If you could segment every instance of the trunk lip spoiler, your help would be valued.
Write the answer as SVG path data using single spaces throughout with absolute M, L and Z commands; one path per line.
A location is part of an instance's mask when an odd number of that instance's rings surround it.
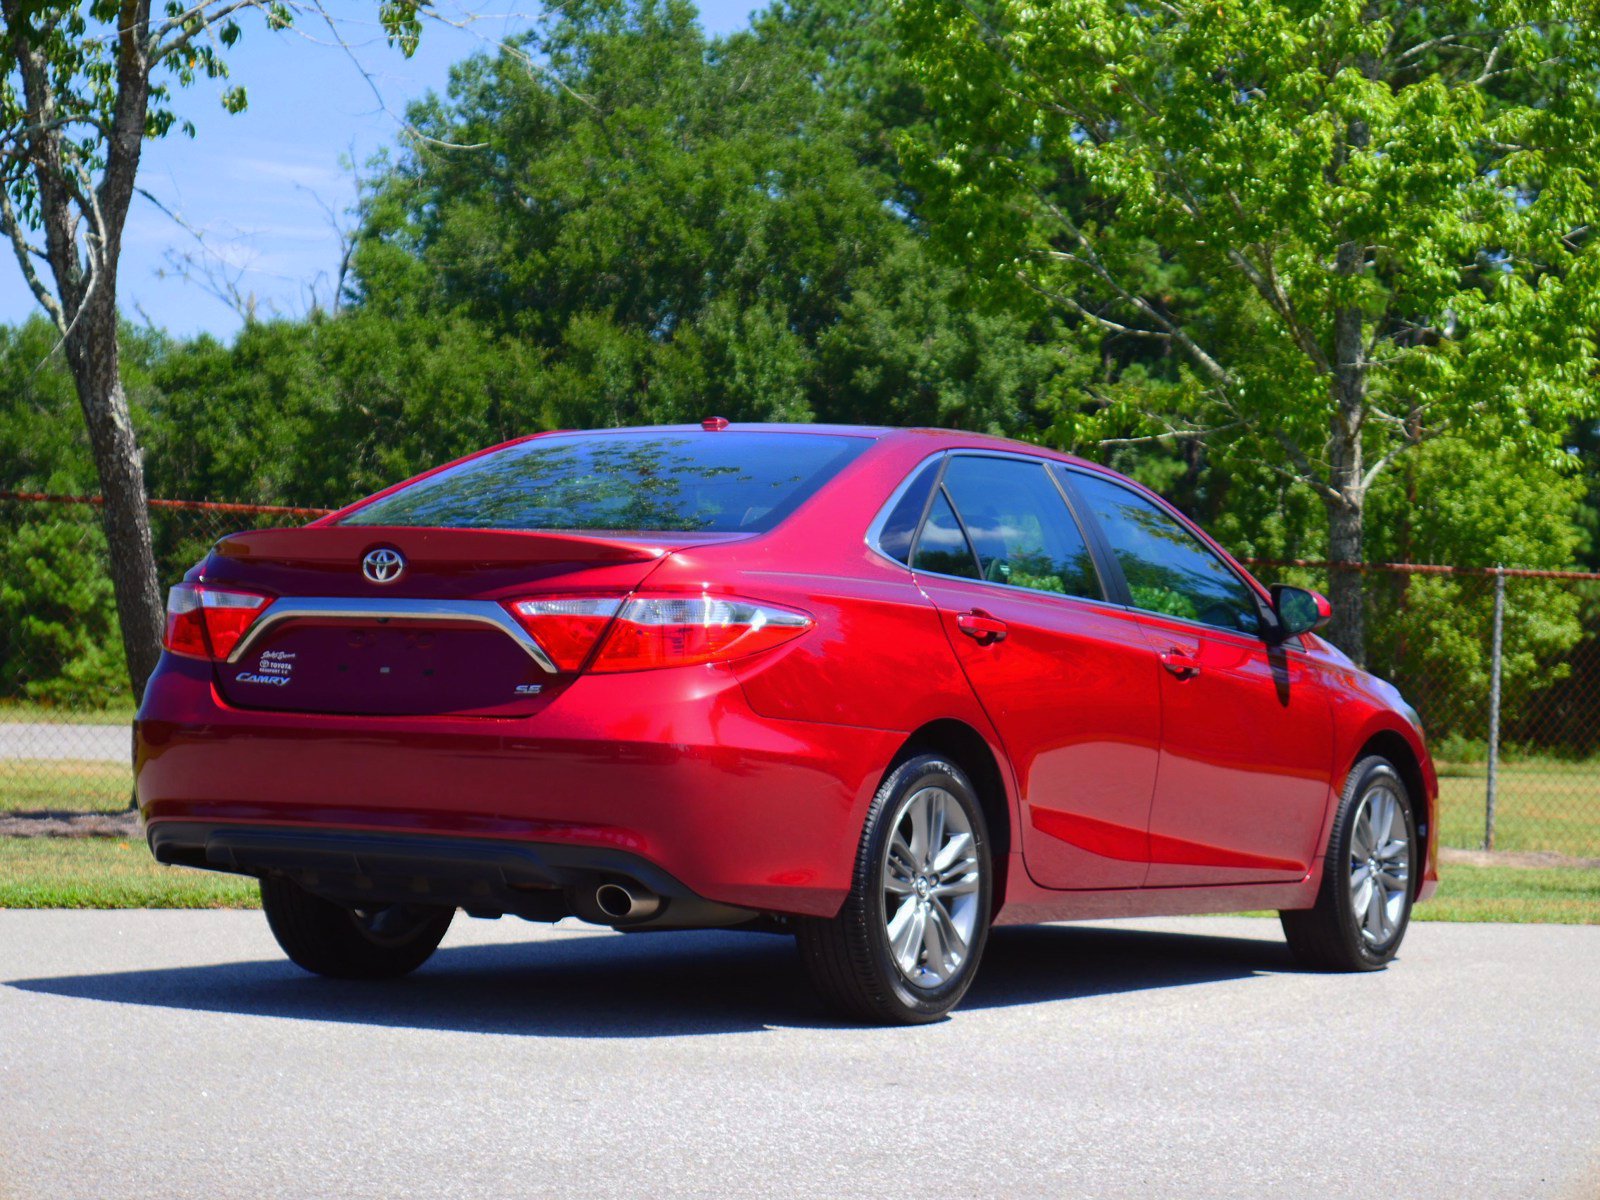
M 287 620 L 326 618 L 423 621 L 460 621 L 497 628 L 519 646 L 545 673 L 556 674 L 559 669 L 539 644 L 504 607 L 493 601 L 477 600 L 322 597 L 280 597 L 267 606 L 246 631 L 225 659 L 228 664 L 237 664 L 270 628 Z

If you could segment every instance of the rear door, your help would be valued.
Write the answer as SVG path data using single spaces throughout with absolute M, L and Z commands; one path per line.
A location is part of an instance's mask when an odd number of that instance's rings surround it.
M 1104 476 L 1079 470 L 1062 470 L 1062 478 L 1099 525 L 1149 645 L 1162 662 L 1162 750 L 1150 820 L 1150 886 L 1247 883 L 1299 879 L 1309 870 L 1327 806 L 1333 749 L 1331 705 L 1315 666 L 1297 645 L 1269 646 L 1263 636 L 1264 606 L 1255 589 L 1178 518 L 1147 497 Z
M 1040 885 L 1059 888 L 1138 887 L 1147 871 L 1146 830 L 1158 756 L 1160 667 L 1136 624 L 1107 604 L 1094 556 L 1061 490 L 1041 460 L 975 453 L 949 456 L 910 555 L 921 588 L 940 611 L 950 642 L 1013 763 L 1022 798 L 1024 825 L 1019 837 L 1029 873 Z

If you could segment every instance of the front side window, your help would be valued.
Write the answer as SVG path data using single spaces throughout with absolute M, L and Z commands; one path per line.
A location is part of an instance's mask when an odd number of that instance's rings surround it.
M 1142 495 L 1097 475 L 1072 471 L 1071 486 L 1095 514 L 1126 579 L 1133 607 L 1238 632 L 1258 633 L 1262 615 L 1254 592 L 1219 558 L 1176 520 Z
M 350 513 L 339 524 L 521 530 L 723 532 L 767 532 L 872 444 L 868 439 L 844 435 L 729 431 L 709 432 L 619 431 L 549 435 L 497 450 L 418 481 Z
M 943 483 L 970 537 L 985 581 L 1066 595 L 1099 599 L 1104 597 L 1091 555 L 1074 519 L 1042 463 L 993 457 L 957 456 L 951 459 Z

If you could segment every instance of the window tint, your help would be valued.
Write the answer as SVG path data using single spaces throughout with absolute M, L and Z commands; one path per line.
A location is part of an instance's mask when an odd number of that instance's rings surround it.
M 927 506 L 928 497 L 938 473 L 940 459 L 936 458 L 919 470 L 892 511 L 887 516 L 878 537 L 878 546 L 888 556 L 909 565 L 913 536 Z
M 967 540 L 942 488 L 934 497 L 926 520 L 917 539 L 914 566 L 918 569 L 965 578 L 979 579 L 980 573 Z
M 1134 607 L 1232 630 L 1254 633 L 1260 628 L 1260 611 L 1253 592 L 1226 564 L 1165 512 L 1137 493 L 1100 477 L 1073 471 L 1068 477 L 1071 485 L 1095 514 L 1125 576 Z
M 629 530 L 689 532 L 766 532 L 872 444 L 869 439 L 848 436 L 724 431 L 712 433 L 629 432 L 561 434 L 538 438 L 479 457 L 412 484 L 345 517 L 340 524 L 532 530 Z
M 1037 590 L 1100 599 L 1103 595 L 1090 553 L 1072 515 L 1042 464 L 1000 458 L 953 456 L 943 481 L 973 541 L 984 580 Z

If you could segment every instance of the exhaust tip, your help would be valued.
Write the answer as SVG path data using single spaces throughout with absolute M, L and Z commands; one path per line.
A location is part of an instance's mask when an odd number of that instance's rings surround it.
M 601 884 L 594 892 L 594 902 L 597 909 L 608 918 L 615 920 L 638 920 L 648 918 L 661 908 L 661 899 L 653 893 L 621 883 Z

